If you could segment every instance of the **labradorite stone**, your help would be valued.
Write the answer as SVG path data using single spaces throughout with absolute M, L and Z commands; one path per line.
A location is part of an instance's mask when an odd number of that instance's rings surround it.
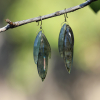
M 70 26 L 65 23 L 62 27 L 59 35 L 59 39 L 58 44 L 59 52 L 61 56 L 62 57 L 63 57 L 65 64 L 66 70 L 67 68 L 68 73 L 70 73 L 73 61 L 73 56 L 74 42 L 74 36 L 71 28 L 70 27 Z

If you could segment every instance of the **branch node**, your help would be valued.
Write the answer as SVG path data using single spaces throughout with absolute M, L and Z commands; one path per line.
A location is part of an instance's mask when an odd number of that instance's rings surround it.
M 15 24 L 8 19 L 5 19 L 6 22 L 9 23 L 11 28 L 17 27 L 16 26 L 16 24 Z
M 60 14 L 60 12 L 58 11 L 54 13 L 56 14 L 54 15 L 59 16 Z
M 9 19 L 5 19 L 5 21 L 11 25 L 13 25 L 13 21 L 12 23 Z

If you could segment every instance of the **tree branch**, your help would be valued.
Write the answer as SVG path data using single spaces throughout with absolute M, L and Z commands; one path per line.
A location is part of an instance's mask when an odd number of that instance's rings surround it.
M 80 9 L 86 6 L 95 1 L 98 1 L 96 0 L 87 0 L 87 1 L 77 6 L 69 8 L 64 10 L 58 11 L 54 13 L 46 15 L 39 17 L 37 17 L 25 20 L 22 21 L 12 22 L 8 19 L 5 20 L 8 24 L 5 26 L 1 28 L 0 27 L 0 32 L 3 32 L 9 29 L 13 28 L 26 24 L 33 22 L 36 22 L 41 21 L 42 18 L 42 20 L 54 17 L 59 16 L 66 13 L 72 12 L 76 10 Z

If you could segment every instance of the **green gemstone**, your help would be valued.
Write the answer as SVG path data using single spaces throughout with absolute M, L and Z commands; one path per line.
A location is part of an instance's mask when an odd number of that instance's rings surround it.
M 66 24 L 64 24 L 61 29 L 59 36 L 58 44 L 59 52 L 61 56 L 62 58 L 63 56 L 63 46 L 64 36 L 66 28 Z
M 69 74 L 70 74 L 73 61 L 73 55 L 74 41 L 74 36 L 72 31 L 70 27 L 70 26 L 65 23 L 62 27 L 59 35 L 59 39 L 58 44 L 59 52 L 61 56 L 62 57 L 63 57 L 65 64 L 65 66 Z
M 33 51 L 34 61 L 36 65 L 37 63 L 39 50 L 41 39 L 42 31 L 40 31 L 36 37 L 34 44 L 34 49 Z
M 37 42 L 33 43 L 37 46 L 34 47 L 35 52 L 34 50 L 34 56 L 35 54 L 34 58 L 35 56 L 35 61 L 37 61 L 37 67 L 38 73 L 42 80 L 43 82 L 47 74 L 48 64 L 48 58 L 52 57 L 51 56 L 51 48 L 48 41 L 45 36 L 42 32 L 43 31 L 40 31 L 37 36 L 36 40 L 35 41 Z

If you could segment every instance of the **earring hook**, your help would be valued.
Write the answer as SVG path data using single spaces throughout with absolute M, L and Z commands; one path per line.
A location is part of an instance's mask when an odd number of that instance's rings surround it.
M 64 9 L 65 11 L 64 15 L 65 21 L 62 23 L 61 22 L 61 27 L 63 23 L 66 23 L 67 21 L 68 25 L 69 25 L 69 24 L 66 18 L 68 18 L 66 11 L 66 8 Z
M 40 15 L 41 22 L 40 29 L 42 29 L 42 17 Z M 39 22 L 38 20 L 38 25 L 36 26 L 39 26 Z
M 41 22 L 40 29 L 42 29 L 42 17 L 40 15 Z
M 67 22 L 66 18 L 68 18 L 66 11 L 66 7 L 65 9 L 64 18 L 65 18 L 65 22 Z
M 42 28 L 42 17 L 40 16 L 39 15 L 41 23 L 40 26 L 40 28 L 36 33 L 40 30 L 43 31 L 44 34 L 44 32 Z M 38 20 L 38 25 L 36 26 L 39 26 L 39 22 Z

